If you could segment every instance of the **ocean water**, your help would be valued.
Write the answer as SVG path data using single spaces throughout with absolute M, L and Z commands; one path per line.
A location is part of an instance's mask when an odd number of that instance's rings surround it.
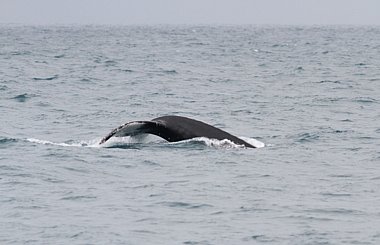
M 380 244 L 380 27 L 328 26 L 298 27 L 272 26 L 25 26 L 2 24 L 0 31 L 0 244 Z M 128 121 L 152 119 L 164 115 L 182 115 L 204 121 L 245 139 L 264 143 L 266 147 L 246 149 L 227 142 L 203 138 L 172 143 L 152 137 L 148 139 L 119 138 L 102 147 L 98 145 L 99 140 L 114 128 Z

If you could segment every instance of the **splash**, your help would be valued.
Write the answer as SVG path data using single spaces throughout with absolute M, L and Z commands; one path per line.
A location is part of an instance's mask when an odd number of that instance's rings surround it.
M 28 138 L 24 140 L 31 143 L 47 145 L 52 145 L 66 147 L 88 147 L 111 148 L 124 148 L 127 146 L 135 146 L 143 144 L 146 145 L 153 144 L 182 145 L 200 144 L 204 145 L 208 147 L 230 149 L 243 149 L 247 148 L 243 146 L 226 139 L 222 140 L 212 139 L 205 137 L 200 137 L 181 141 L 177 142 L 167 142 L 161 138 L 153 135 L 138 135 L 140 136 L 126 137 L 114 137 L 105 143 L 100 145 L 100 139 L 98 138 L 92 140 L 84 141 L 68 141 L 60 143 L 51 141 L 38 139 L 34 138 Z M 253 138 L 243 137 L 239 137 L 243 140 L 247 142 L 257 148 L 261 148 L 266 145 L 262 142 Z
M 205 137 L 197 137 L 199 138 L 195 138 L 182 141 L 178 142 L 173 142 L 169 144 L 183 144 L 200 143 L 205 145 L 209 147 L 217 148 L 232 149 L 248 149 L 248 148 L 242 145 L 237 144 L 227 139 L 221 140 L 216 139 L 212 139 Z M 239 137 L 243 140 L 257 148 L 261 148 L 265 146 L 265 144 L 264 143 L 252 138 L 243 137 Z

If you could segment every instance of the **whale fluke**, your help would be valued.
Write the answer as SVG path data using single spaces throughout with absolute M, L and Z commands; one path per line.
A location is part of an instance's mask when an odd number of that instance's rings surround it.
M 243 140 L 224 131 L 200 121 L 180 116 L 164 116 L 153 119 L 150 121 L 134 121 L 126 123 L 113 130 L 98 143 L 103 144 L 112 137 L 116 137 L 133 136 L 143 134 L 152 134 L 160 137 L 170 142 L 175 142 L 200 137 L 206 137 L 212 139 L 222 140 L 226 139 L 231 141 L 236 144 L 251 148 L 256 148 L 252 145 Z

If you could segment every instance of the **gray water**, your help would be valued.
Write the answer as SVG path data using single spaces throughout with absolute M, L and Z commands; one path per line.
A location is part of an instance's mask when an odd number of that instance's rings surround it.
M 380 244 L 380 27 L 349 27 L 203 26 L 30 26 L 0 25 L 0 244 Z M 128 121 L 152 119 L 164 115 L 182 115 L 204 121 L 240 137 L 258 140 L 266 144 L 264 148 L 246 149 L 229 143 L 207 139 L 198 139 L 169 144 L 162 140 L 141 141 L 125 138 L 118 139 L 104 147 L 98 145 L 99 140 L 114 128 Z

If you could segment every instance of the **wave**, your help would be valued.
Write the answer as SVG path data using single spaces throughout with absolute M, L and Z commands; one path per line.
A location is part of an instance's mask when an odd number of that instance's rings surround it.
M 58 78 L 60 76 L 56 75 L 53 75 L 55 76 L 45 77 L 33 77 L 33 80 L 38 81 L 50 81 Z

